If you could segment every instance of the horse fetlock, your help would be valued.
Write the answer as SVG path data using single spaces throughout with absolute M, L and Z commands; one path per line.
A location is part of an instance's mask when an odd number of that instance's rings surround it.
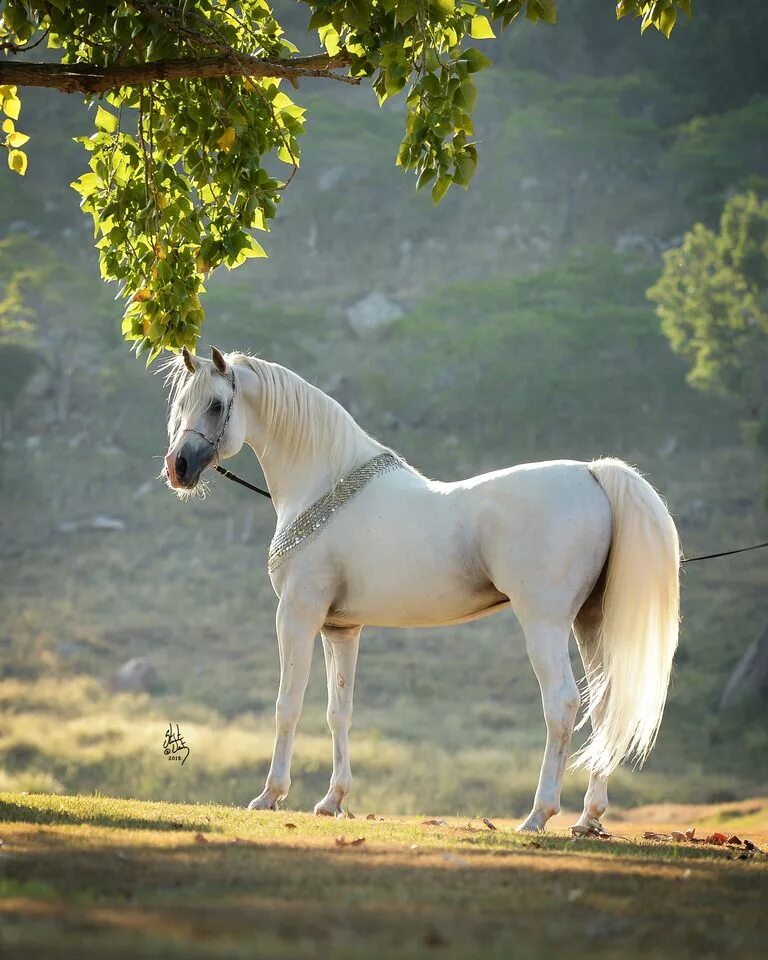
M 284 799 L 287 795 L 289 791 L 291 782 L 289 778 L 282 781 L 269 780 L 261 794 L 250 802 L 248 806 L 248 810 L 266 810 L 264 809 L 276 810 L 278 802 Z
M 551 817 L 556 815 L 560 810 L 559 805 L 554 804 L 540 805 L 537 804 L 523 823 L 517 827 L 517 832 L 535 832 L 544 831 L 546 824 Z
M 344 814 L 343 807 L 343 801 L 349 793 L 351 788 L 351 779 L 348 781 L 342 781 L 334 782 L 325 797 L 315 805 L 314 810 L 315 815 L 336 816 L 341 816 Z

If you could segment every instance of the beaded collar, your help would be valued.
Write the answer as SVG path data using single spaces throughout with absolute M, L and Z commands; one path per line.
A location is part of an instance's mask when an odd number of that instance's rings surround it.
M 293 553 L 316 536 L 335 514 L 374 478 L 385 473 L 403 466 L 403 462 L 394 454 L 388 451 L 374 457 L 354 469 L 338 481 L 336 485 L 295 518 L 287 527 L 275 534 L 271 543 L 268 558 L 268 569 L 271 574 Z

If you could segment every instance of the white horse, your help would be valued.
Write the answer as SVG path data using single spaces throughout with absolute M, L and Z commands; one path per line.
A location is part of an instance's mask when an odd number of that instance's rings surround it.
M 547 731 L 546 745 L 532 811 L 519 829 L 540 831 L 559 808 L 562 778 L 581 697 L 567 653 L 572 628 L 585 666 L 592 735 L 576 759 L 590 774 L 580 825 L 595 826 L 607 807 L 607 775 L 627 756 L 642 761 L 653 746 L 662 716 L 678 633 L 680 549 L 675 525 L 661 497 L 631 466 L 612 458 L 587 463 L 563 460 L 515 466 L 451 484 L 428 479 L 375 440 L 333 399 L 283 366 L 239 353 L 224 356 L 213 347 L 211 361 L 184 354 L 170 362 L 169 450 L 165 460 L 168 484 L 184 495 L 196 488 L 204 469 L 250 445 L 261 463 L 278 517 L 270 558 L 270 576 L 279 600 L 276 621 L 281 669 L 273 756 L 263 792 L 250 803 L 250 809 L 273 809 L 289 792 L 292 751 L 317 633 L 322 633 L 328 684 L 328 723 L 333 739 L 333 770 L 327 795 L 314 808 L 316 814 L 340 815 L 352 782 L 348 741 L 359 639 L 363 625 L 398 627 L 450 625 L 477 619 L 511 605 L 524 631 L 527 651 L 540 686 Z

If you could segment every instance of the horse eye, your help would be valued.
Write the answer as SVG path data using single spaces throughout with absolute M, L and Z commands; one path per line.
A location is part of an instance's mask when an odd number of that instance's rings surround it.
M 223 408 L 222 403 L 218 400 L 212 400 L 209 407 L 209 412 L 213 415 L 217 417 L 221 415 Z

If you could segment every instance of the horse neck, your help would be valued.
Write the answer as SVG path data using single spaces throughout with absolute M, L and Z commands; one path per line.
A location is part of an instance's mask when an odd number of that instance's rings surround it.
M 334 436 L 327 438 L 327 444 L 320 438 L 314 443 L 308 437 L 306 443 L 297 446 L 292 438 L 284 438 L 274 434 L 268 434 L 258 399 L 262 385 L 258 380 L 260 374 L 249 371 L 242 387 L 246 404 L 246 422 L 245 439 L 257 455 L 266 479 L 278 517 L 278 523 L 287 522 L 329 490 L 343 475 L 355 466 L 383 451 L 384 447 L 367 434 L 336 402 L 316 388 L 310 387 L 310 403 L 314 398 L 319 403 L 330 404 L 329 412 L 334 424 Z M 333 462 L 331 440 L 342 443 L 343 458 L 341 462 Z

